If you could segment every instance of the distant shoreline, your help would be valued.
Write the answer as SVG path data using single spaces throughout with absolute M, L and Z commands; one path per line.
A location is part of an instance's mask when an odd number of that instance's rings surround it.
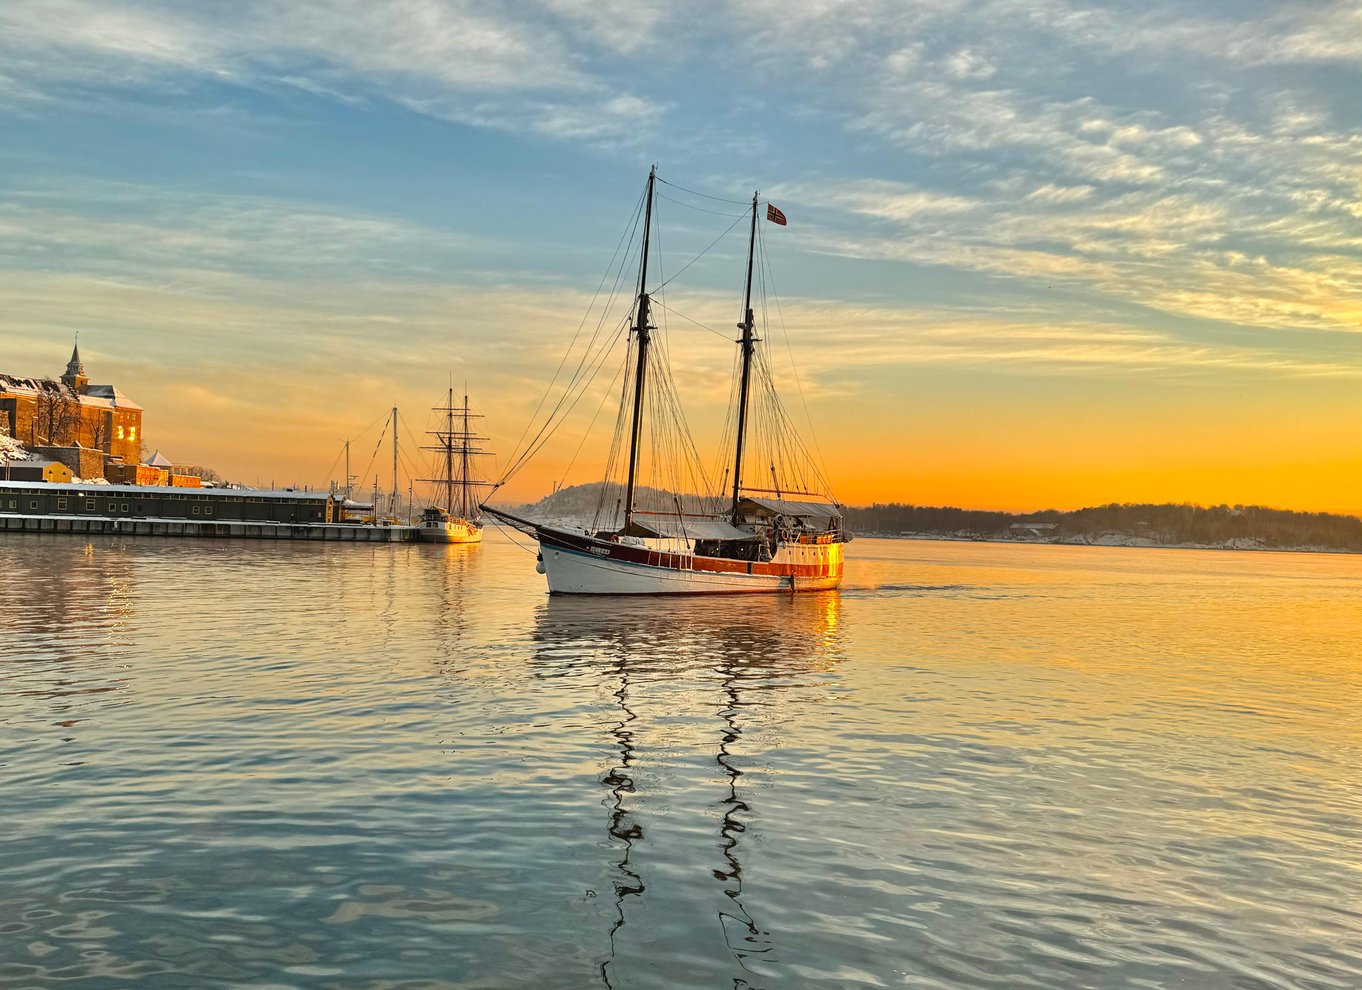
M 1112 534 L 1091 539 L 1079 538 L 1040 538 L 989 536 L 964 536 L 952 534 L 862 532 L 854 535 L 864 538 L 934 542 L 950 542 L 1120 548 L 1249 552 L 1306 553 L 1318 554 L 1359 555 L 1362 551 L 1352 549 L 1314 546 L 1267 546 L 1249 538 L 1237 538 L 1217 543 L 1160 543 L 1144 538 Z

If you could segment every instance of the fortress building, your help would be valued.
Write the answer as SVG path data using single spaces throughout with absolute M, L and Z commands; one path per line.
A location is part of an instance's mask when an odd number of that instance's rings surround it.
M 143 409 L 113 385 L 90 384 L 76 345 L 64 373 L 58 380 L 17 377 L 0 373 L 0 429 L 30 450 L 41 451 L 49 457 L 51 448 L 80 448 L 82 460 L 98 459 L 101 468 L 116 465 L 136 466 L 141 462 Z M 84 477 L 91 467 L 82 464 L 81 472 Z

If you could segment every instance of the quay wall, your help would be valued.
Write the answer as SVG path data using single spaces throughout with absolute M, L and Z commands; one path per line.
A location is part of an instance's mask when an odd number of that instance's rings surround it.
M 326 523 L 289 523 L 230 521 L 205 522 L 176 519 L 0 514 L 0 532 L 26 532 L 152 536 L 200 538 L 223 538 L 326 541 L 347 543 L 368 542 L 416 542 L 419 528 L 412 526 L 378 526 Z

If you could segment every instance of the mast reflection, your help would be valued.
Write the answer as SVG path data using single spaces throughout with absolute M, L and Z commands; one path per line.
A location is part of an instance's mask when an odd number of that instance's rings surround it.
M 643 837 L 643 828 L 633 817 L 625 802 L 625 795 L 635 793 L 636 789 L 630 770 L 636 761 L 633 733 L 629 725 L 638 718 L 629 705 L 628 692 L 629 682 L 627 665 L 622 656 L 616 658 L 616 671 L 619 681 L 618 689 L 613 693 L 623 717 L 611 731 L 619 750 L 620 762 L 601 777 L 602 784 L 609 789 L 611 805 L 607 833 L 620 844 L 621 857 L 615 867 L 616 875 L 612 882 L 615 900 L 616 919 L 609 932 L 609 955 L 600 965 L 601 980 L 606 987 L 613 987 L 609 974 L 609 966 L 615 960 L 615 936 L 626 922 L 625 897 L 642 895 L 646 887 L 641 876 L 630 864 L 634 843 Z
M 771 712 L 772 691 L 813 685 L 840 661 L 840 597 L 835 593 L 716 602 L 649 598 L 592 599 L 550 598 L 536 615 L 535 676 L 596 678 L 618 715 L 605 730 L 618 757 L 599 778 L 608 814 L 606 830 L 617 857 L 611 862 L 614 916 L 608 935 L 607 957 L 598 965 L 602 985 L 612 989 L 619 933 L 631 917 L 627 899 L 644 896 L 646 870 L 632 861 L 646 832 L 629 798 L 636 793 L 635 778 L 647 754 L 643 728 L 650 722 L 645 698 L 659 685 L 694 698 L 697 731 L 710 739 L 714 762 L 727 786 L 719 799 L 718 846 L 723 861 L 710 871 L 725 898 L 717 912 L 726 950 L 745 975 L 732 977 L 733 988 L 753 988 L 762 977 L 748 965 L 758 959 L 773 961 L 773 936 L 744 905 L 743 839 L 753 812 L 754 788 L 744 785 L 739 748 L 746 728 L 758 727 L 763 712 Z M 716 747 L 712 727 L 716 714 L 720 722 Z M 638 696 L 640 682 L 651 688 Z M 716 680 L 722 698 L 714 700 Z M 667 711 L 669 717 L 688 713 Z
M 439 595 L 434 615 L 437 637 L 443 645 L 446 656 L 452 657 L 466 630 L 469 590 L 476 576 L 482 557 L 476 544 L 440 544 L 433 547 L 429 545 L 414 545 L 411 550 L 434 557 L 438 576 Z
M 715 878 L 725 885 L 722 892 L 732 901 L 732 910 L 719 910 L 719 917 L 726 943 L 739 965 L 747 972 L 751 972 L 745 961 L 749 955 L 768 953 L 773 947 L 769 933 L 759 928 L 755 920 L 742 903 L 743 880 L 742 867 L 738 855 L 739 836 L 746 832 L 746 824 L 737 816 L 741 812 L 750 812 L 751 808 L 738 794 L 738 782 L 743 772 L 735 766 L 729 747 L 741 737 L 742 730 L 737 720 L 743 704 L 739 694 L 737 673 L 731 664 L 726 664 L 723 687 L 728 703 L 720 715 L 726 726 L 716 756 L 716 762 L 728 779 L 728 794 L 720 801 L 724 808 L 720 828 L 720 841 L 727 868 L 713 870 Z M 734 988 L 751 985 L 745 980 L 734 977 Z M 739 944 L 735 943 L 735 927 L 742 930 L 736 934 Z

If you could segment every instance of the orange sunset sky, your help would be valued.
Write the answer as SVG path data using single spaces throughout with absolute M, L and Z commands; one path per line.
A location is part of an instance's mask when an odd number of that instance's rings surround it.
M 790 217 L 788 228 L 766 228 L 771 361 L 794 421 L 815 438 L 842 502 L 895 501 L 1023 510 L 1125 501 L 1239 503 L 1362 514 L 1362 104 L 1356 99 L 1362 20 L 1356 5 L 1173 4 L 1154 13 L 1138 5 L 815 3 L 721 5 L 701 19 L 660 3 L 542 4 L 510 16 L 446 3 L 218 5 L 69 1 L 0 6 L 0 373 L 58 376 L 76 335 L 91 380 L 116 384 L 144 407 L 148 445 L 238 481 L 322 486 L 340 477 L 340 442 L 351 436 L 353 469 L 388 480 L 390 454 L 372 457 L 388 407 L 402 408 L 406 463 L 449 381 L 466 383 L 504 466 L 595 293 L 653 161 L 665 179 L 658 278 L 671 276 L 721 232 L 755 187 Z M 728 393 L 743 244 L 729 236 L 669 291 L 668 306 L 719 335 L 674 319 L 668 328 L 673 369 L 700 445 L 715 442 Z M 605 374 L 553 443 L 499 495 L 505 502 L 539 498 L 555 484 L 598 480 L 607 437 L 589 439 L 564 471 L 607 386 Z

